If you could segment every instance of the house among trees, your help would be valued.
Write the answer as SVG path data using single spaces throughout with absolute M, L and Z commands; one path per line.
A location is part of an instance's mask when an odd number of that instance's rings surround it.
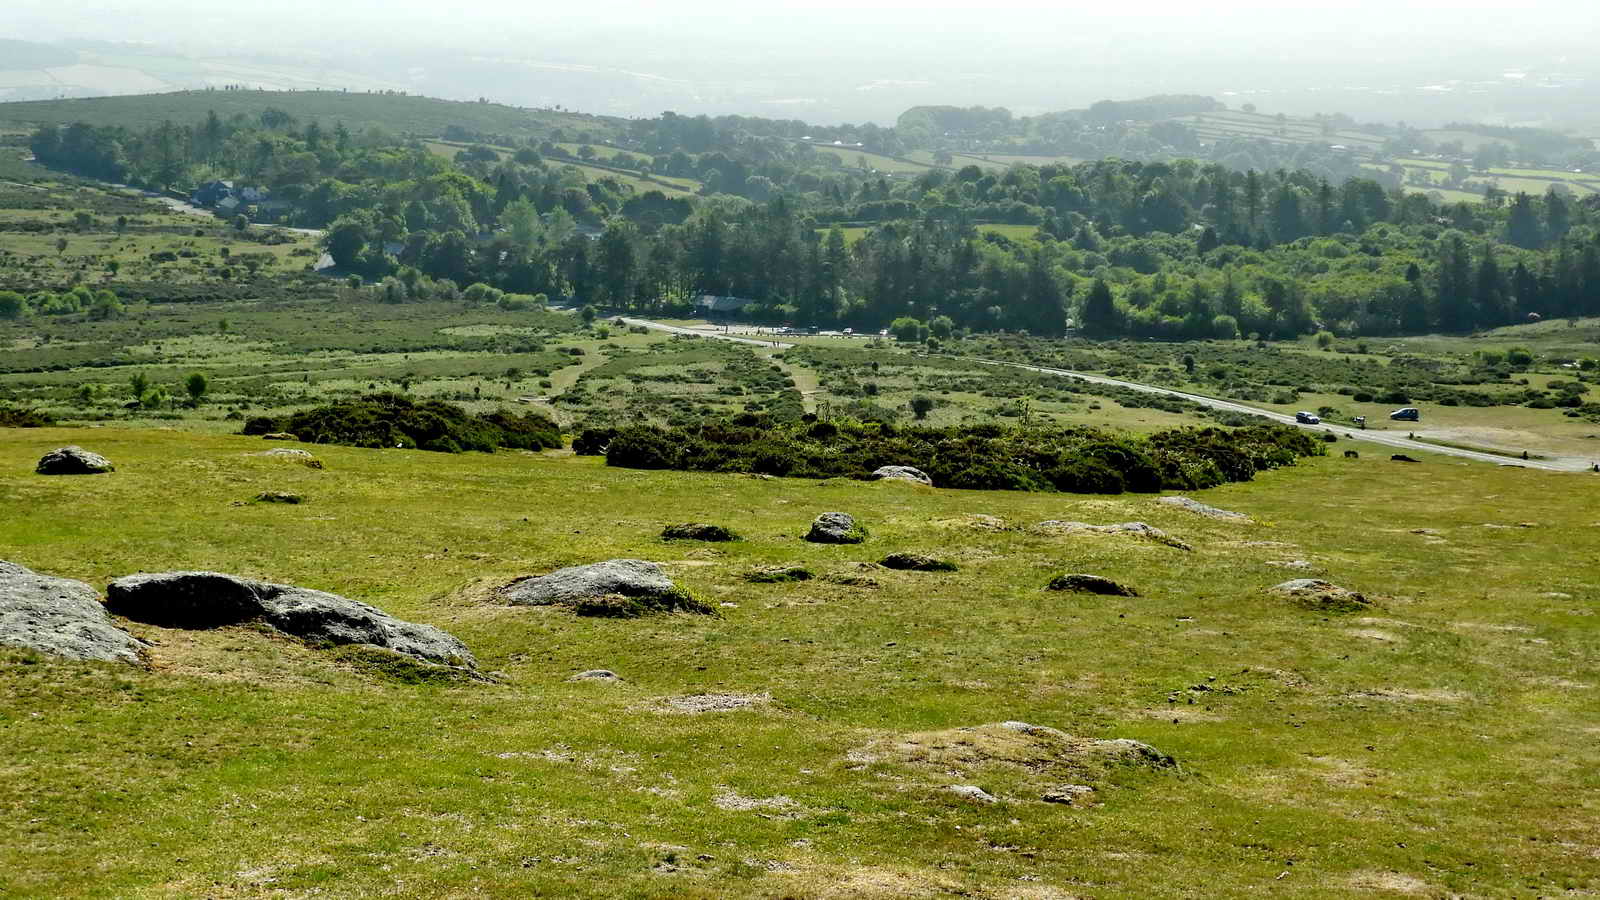
M 190 201 L 198 206 L 217 209 L 226 213 L 231 213 L 246 205 L 260 204 L 267 201 L 268 193 L 265 189 L 250 186 L 236 188 L 232 181 L 214 180 L 200 185 L 191 195 Z
M 695 309 L 697 313 L 713 318 L 719 317 L 728 318 L 735 318 L 747 306 L 755 302 L 753 299 L 730 296 L 722 296 L 706 294 L 697 298 L 695 302 Z

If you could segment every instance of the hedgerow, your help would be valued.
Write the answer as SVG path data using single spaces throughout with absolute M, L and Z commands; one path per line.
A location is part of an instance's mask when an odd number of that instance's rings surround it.
M 419 401 L 394 393 L 377 393 L 296 413 L 284 421 L 259 416 L 246 423 L 245 434 L 279 430 L 294 434 L 303 442 L 340 444 L 360 447 L 418 449 L 445 452 L 479 451 L 494 452 L 496 448 L 530 449 L 559 448 L 563 445 L 559 427 L 547 417 L 529 413 L 518 416 L 504 411 L 473 416 L 460 407 L 439 401 Z
M 1005 427 L 991 424 L 944 428 L 898 428 L 880 423 L 842 422 L 782 423 L 749 414 L 731 421 L 713 421 L 673 428 L 639 425 L 580 435 L 573 447 L 583 453 L 606 456 L 608 465 L 636 468 L 724 472 L 753 472 L 778 476 L 866 478 L 883 465 L 910 465 L 925 471 L 937 486 L 964 489 L 1048 491 L 1083 493 L 1155 492 L 1166 489 L 1193 490 L 1230 482 L 1251 480 L 1256 472 L 1292 464 L 1300 457 L 1325 455 L 1324 446 L 1299 430 L 1272 424 L 1229 429 L 1212 427 L 1169 430 L 1142 439 L 1116 435 L 1090 427 L 1050 428 Z

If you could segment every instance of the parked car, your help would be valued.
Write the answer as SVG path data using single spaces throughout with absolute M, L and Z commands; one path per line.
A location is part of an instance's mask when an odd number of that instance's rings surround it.
M 1321 423 L 1320 417 L 1310 412 L 1304 411 L 1300 411 L 1295 414 L 1296 423 L 1303 424 L 1316 425 Z
M 1420 420 L 1420 414 L 1418 408 L 1407 407 L 1393 411 L 1389 417 L 1391 420 L 1416 422 Z

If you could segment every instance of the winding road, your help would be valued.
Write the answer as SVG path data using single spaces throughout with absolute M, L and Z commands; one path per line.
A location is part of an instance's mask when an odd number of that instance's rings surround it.
M 1584 458 L 1551 456 L 1526 460 L 1461 448 L 1443 446 L 1379 431 L 1327 425 L 1304 425 L 1295 421 L 1293 416 L 1227 400 L 1082 372 L 1049 367 L 974 358 L 959 357 L 965 361 L 987 365 L 1006 367 L 1076 379 L 1089 383 L 1124 388 L 1187 400 L 1210 408 L 1252 415 L 1319 433 L 1333 433 L 1350 440 L 1380 445 L 1394 450 L 1443 455 L 1499 465 L 1511 465 L 1557 472 L 1587 472 L 1594 463 Z M 671 333 L 714 338 L 749 345 L 779 349 L 791 348 L 795 344 L 774 340 L 765 340 L 702 329 L 670 325 L 639 318 L 621 317 L 623 323 Z

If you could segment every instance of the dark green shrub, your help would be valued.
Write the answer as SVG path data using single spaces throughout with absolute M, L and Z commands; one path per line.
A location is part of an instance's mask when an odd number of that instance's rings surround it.
M 282 432 L 284 426 L 280 419 L 268 416 L 259 416 L 248 418 L 242 428 L 240 434 L 251 436 Z
M 47 427 L 55 424 L 54 419 L 47 414 L 39 411 L 5 406 L 0 406 L 0 427 L 24 428 L 41 427 Z
M 531 413 L 518 416 L 503 412 L 474 417 L 458 406 L 437 401 L 415 401 L 400 394 L 380 393 L 300 412 L 291 416 L 284 429 L 308 443 L 330 443 L 372 448 L 422 449 L 438 452 L 460 452 L 467 450 L 492 453 L 496 448 L 535 449 L 561 446 L 559 428 L 548 418 Z

